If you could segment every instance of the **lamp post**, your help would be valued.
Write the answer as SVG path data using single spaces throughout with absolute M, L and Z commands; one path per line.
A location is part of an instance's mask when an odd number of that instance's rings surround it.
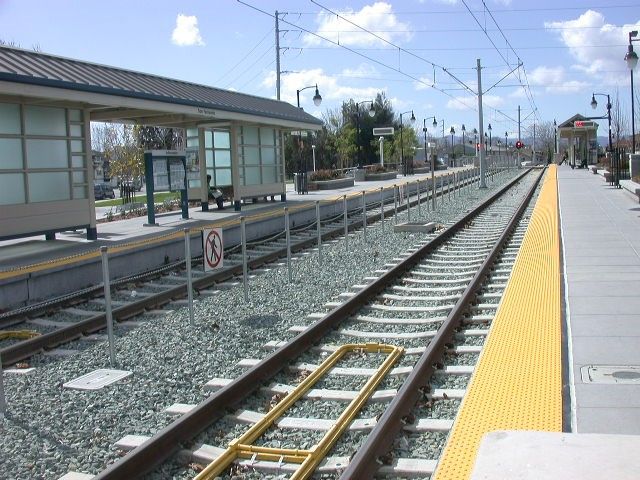
M 466 129 L 464 124 L 463 123 L 461 127 L 462 133 L 462 152 L 463 158 L 466 154 L 466 152 L 465 135 Z
M 302 155 L 303 146 L 302 135 L 300 135 L 299 143 L 299 147 L 300 153 L 298 164 L 298 178 L 297 189 L 298 193 L 306 193 L 306 183 L 303 179 L 306 174 L 303 170 L 303 166 Z M 318 89 L 317 84 L 309 86 L 296 90 L 297 102 L 297 107 L 300 108 L 300 92 L 311 88 L 315 88 L 315 94 L 313 97 L 313 101 L 315 106 L 319 106 L 322 102 L 322 98 L 320 94 Z
M 598 105 L 594 95 L 605 96 L 607 97 L 607 106 L 606 104 L 607 112 L 608 125 L 609 131 L 608 136 L 609 150 L 611 153 L 612 149 L 612 141 L 611 118 L 611 106 L 610 97 L 608 94 L 598 93 L 592 93 L 591 108 L 596 109 Z
M 640 39 L 636 38 L 638 34 L 638 30 L 629 32 L 629 40 L 628 51 L 624 58 L 630 70 L 631 90 L 631 115 L 632 137 L 632 153 L 635 153 L 636 149 L 635 128 L 634 96 L 634 77 L 633 72 L 638 62 L 638 55 L 634 51 L 632 42 L 640 40 Z
M 476 158 L 478 155 L 478 151 L 479 151 L 478 147 L 477 136 L 478 132 L 476 128 L 475 127 L 473 131 L 474 135 L 474 141 L 475 147 L 474 145 L 475 151 Z
M 403 115 L 406 114 L 411 113 L 410 121 L 413 125 L 416 119 L 413 110 L 401 113 L 400 114 L 400 129 L 401 151 L 401 162 L 403 166 L 404 170 L 404 175 L 407 176 L 408 174 L 408 163 L 409 162 L 405 163 L 404 156 L 403 131 Z
M 454 148 L 453 137 L 454 139 L 455 130 L 453 126 L 452 125 L 450 129 L 451 139 L 451 145 L 452 155 L 452 159 L 455 159 Z
M 316 159 L 315 152 L 316 146 L 314 145 L 312 145 L 312 150 L 313 166 L 313 170 L 315 173 L 316 169 Z
M 429 119 L 433 119 L 433 123 L 432 123 L 434 130 L 437 126 L 437 122 L 435 116 L 431 117 L 428 117 L 424 119 L 423 120 L 423 129 L 424 139 L 425 159 L 425 163 L 429 162 L 428 161 L 427 146 L 427 131 L 426 120 Z
M 507 156 L 508 158 L 508 144 L 507 140 L 508 136 L 508 132 L 506 130 L 505 132 L 505 159 L 508 163 Z
M 492 127 L 490 123 L 488 124 L 489 138 L 489 145 L 491 151 L 492 149 Z
M 368 111 L 369 116 L 372 117 L 375 115 L 374 103 L 371 99 L 371 101 L 363 101 L 355 103 L 356 111 L 356 122 L 357 130 L 356 134 L 357 152 L 357 156 L 358 166 L 362 167 L 363 164 L 361 160 L 361 153 L 360 130 L 360 115 L 359 106 L 368 103 L 372 104 L 371 105 Z

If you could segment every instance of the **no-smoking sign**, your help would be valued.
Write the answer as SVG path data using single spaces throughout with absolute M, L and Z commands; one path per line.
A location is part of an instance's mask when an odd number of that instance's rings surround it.
M 223 267 L 223 242 L 222 229 L 218 228 L 213 229 L 203 230 L 203 239 L 204 245 L 203 244 L 204 259 L 204 270 L 209 271 L 221 268 Z

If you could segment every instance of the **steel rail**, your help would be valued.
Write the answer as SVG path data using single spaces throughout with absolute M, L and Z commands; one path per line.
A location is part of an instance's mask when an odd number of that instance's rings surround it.
M 437 332 L 392 401 L 340 477 L 341 480 L 374 478 L 380 466 L 376 460 L 392 449 L 393 442 L 403 427 L 403 419 L 408 416 L 422 394 L 420 389 L 429 383 L 428 381 L 436 369 L 435 365 L 442 357 L 457 328 L 460 326 L 464 312 L 489 273 L 495 261 L 522 217 L 546 169 L 541 172 L 486 259 Z
M 94 316 L 84 319 L 62 328 L 15 344 L 0 350 L 0 362 L 5 367 L 29 358 L 42 350 L 54 348 L 84 335 L 94 333 L 106 328 L 106 313 L 99 313 Z M 186 283 L 113 309 L 112 315 L 115 321 L 124 321 L 147 310 L 156 308 L 187 295 Z M 228 269 L 203 276 L 193 281 L 193 288 L 199 291 L 242 274 L 242 265 L 237 265 Z M 84 288 L 79 296 L 65 295 L 59 302 L 45 301 L 40 308 L 30 308 L 28 312 L 32 315 L 45 312 L 68 304 L 74 300 L 94 295 L 103 287 L 91 287 L 91 292 Z M 248 269 L 254 269 L 286 256 L 286 246 L 248 261 Z M 0 326 L 4 328 L 21 323 L 25 318 L 24 306 L 13 312 L 9 312 L 0 316 Z M 126 283 L 142 277 L 156 275 L 168 267 L 164 266 L 151 271 L 116 280 L 112 285 Z M 290 250 L 294 253 L 316 245 L 317 240 L 315 236 L 295 243 Z M 341 226 L 322 234 L 322 241 L 343 235 L 343 227 Z M 348 224 L 349 231 L 358 229 L 364 224 L 360 217 Z M 381 212 L 376 212 L 369 216 L 366 222 L 374 222 L 381 219 Z M 393 210 L 385 210 L 384 217 L 394 216 Z M 408 204 L 404 203 L 397 210 L 405 210 Z M 411 206 L 417 205 L 417 199 L 410 202 Z M 423 201 L 429 201 L 429 191 L 426 197 Z
M 216 391 L 205 400 L 164 428 L 136 448 L 95 476 L 93 480 L 114 480 L 138 478 L 151 471 L 178 451 L 181 445 L 190 441 L 224 415 L 228 409 L 235 405 L 259 388 L 261 384 L 271 378 L 294 359 L 314 345 L 344 319 L 354 313 L 421 261 L 425 257 L 462 229 L 470 220 L 483 211 L 531 171 L 526 170 L 479 205 L 406 258 L 340 305 L 335 308 L 287 343 L 246 371 L 229 384 Z

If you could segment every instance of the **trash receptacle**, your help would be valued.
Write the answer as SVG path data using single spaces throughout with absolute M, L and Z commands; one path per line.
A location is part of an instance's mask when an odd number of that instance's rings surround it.
M 298 194 L 303 194 L 308 193 L 307 176 L 306 172 L 300 172 L 298 173 L 294 173 L 294 183 L 295 189 Z

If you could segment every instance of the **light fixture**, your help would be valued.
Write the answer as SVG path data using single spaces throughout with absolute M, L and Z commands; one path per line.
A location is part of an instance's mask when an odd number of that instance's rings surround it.
M 315 92 L 315 94 L 313 98 L 314 105 L 319 107 L 322 101 L 322 98 L 320 94 L 316 83 Z
M 437 126 L 437 122 L 435 118 L 435 116 L 432 124 L 435 129 Z
M 595 98 L 595 95 L 592 95 L 592 99 L 590 104 L 593 110 L 597 108 L 597 102 Z
M 414 124 L 416 120 L 416 118 L 412 109 L 410 120 L 411 124 Z
M 371 105 L 369 111 L 368 109 L 368 113 L 370 117 L 374 117 L 376 112 L 375 111 L 373 101 L 371 101 Z

